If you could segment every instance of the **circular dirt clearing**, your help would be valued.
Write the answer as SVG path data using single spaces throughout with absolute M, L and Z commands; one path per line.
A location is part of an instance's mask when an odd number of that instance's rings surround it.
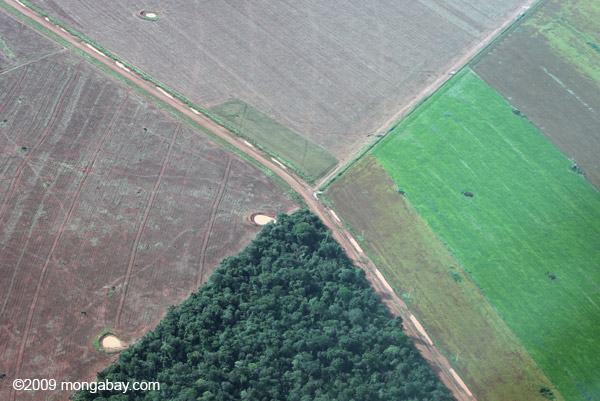
M 117 337 L 112 334 L 107 334 L 100 339 L 100 344 L 103 349 L 108 352 L 121 350 L 124 346 L 122 342 Z
M 263 226 L 267 224 L 272 222 L 276 222 L 276 219 L 267 215 L 259 213 L 258 213 L 251 215 L 251 221 L 260 226 Z
M 152 21 L 157 21 L 159 18 L 158 13 L 157 13 L 153 11 L 143 10 L 138 13 L 139 17 L 145 20 Z

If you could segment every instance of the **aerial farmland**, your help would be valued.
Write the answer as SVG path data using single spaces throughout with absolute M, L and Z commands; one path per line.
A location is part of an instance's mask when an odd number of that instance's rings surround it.
M 131 89 L 107 77 L 72 52 L 49 41 L 5 14 L 0 12 L 0 36 L 6 53 L 9 48 L 12 56 L 0 62 L 0 226 L 1 302 L 0 371 L 13 377 L 31 375 L 50 377 L 90 378 L 115 357 L 97 348 L 100 335 L 111 332 L 125 346 L 157 323 L 170 305 L 179 303 L 206 280 L 221 259 L 240 250 L 260 229 L 248 219 L 256 211 L 272 216 L 295 208 L 282 189 L 249 163 L 217 146 L 202 132 L 192 128 L 149 103 Z M 21 399 L 45 399 L 43 392 L 24 394 Z M 0 386 L 0 399 L 9 401 L 9 387 Z
M 412 218 L 414 228 L 393 229 L 393 219 L 385 218 L 385 211 L 373 212 L 377 220 L 347 217 L 352 229 L 361 235 L 377 259 L 390 266 L 386 273 L 426 317 L 432 331 L 455 357 L 457 366 L 465 363 L 464 372 L 475 362 L 468 353 L 480 346 L 477 342 L 453 343 L 457 335 L 466 336 L 473 330 L 486 330 L 486 326 L 497 324 L 498 336 L 490 344 L 501 342 L 509 349 L 517 340 L 552 384 L 552 396 L 572 400 L 585 400 L 600 391 L 598 358 L 589 357 L 600 353 L 600 343 L 594 334 L 600 326 L 598 261 L 600 256 L 597 240 L 600 234 L 600 195 L 581 174 L 571 168 L 571 161 L 561 153 L 522 115 L 474 73 L 466 68 L 400 124 L 367 157 L 375 159 L 366 165 L 359 163 L 333 185 L 329 192 L 342 217 L 351 216 L 371 197 L 376 205 L 397 204 L 403 214 L 418 213 L 452 254 L 455 262 L 446 256 L 436 263 L 430 253 L 425 260 L 417 248 L 407 262 L 396 261 L 386 242 L 392 241 L 398 249 L 414 249 L 428 231 L 419 220 Z M 491 312 L 486 312 L 487 325 L 458 328 L 449 320 L 438 321 L 446 314 L 443 308 L 434 308 L 426 298 L 434 296 L 437 302 L 454 306 L 468 293 L 471 279 L 516 338 L 502 335 L 505 330 Z M 415 264 L 430 270 L 416 276 L 432 282 L 432 287 L 407 280 Z M 378 182 L 371 177 L 381 176 L 379 186 L 365 185 L 363 190 L 354 188 L 366 173 L 368 183 Z M 476 383 L 490 368 L 481 366 L 466 378 Z M 386 236 L 397 230 L 401 231 L 380 245 L 372 235 Z M 536 371 L 533 363 L 529 368 L 512 355 L 518 369 Z M 505 399 L 507 395 L 494 394 L 489 387 L 483 391 L 492 393 L 484 399 Z M 476 302 L 479 314 L 485 302 L 471 293 L 471 302 Z M 522 392 L 515 399 L 532 399 L 533 395 Z M 365 194 L 351 196 L 348 186 L 351 181 L 353 190 Z M 380 197 L 393 197 L 391 202 L 376 201 Z M 417 239 L 407 243 L 410 230 Z M 551 388 L 539 381 L 537 389 Z M 509 388 L 519 383 L 510 378 Z M 410 219 L 397 220 L 398 226 Z M 442 282 L 449 291 L 439 289 Z M 569 341 L 564 340 L 565 333 L 569 333 Z
M 482 55 L 473 68 L 487 82 L 495 88 L 529 119 L 562 151 L 572 160 L 573 168 L 583 173 L 596 188 L 600 190 L 600 111 L 598 107 L 600 103 L 600 31 L 597 26 L 600 13 L 598 2 L 590 0 L 545 1 L 531 17 Z
M 33 4 L 139 68 L 201 107 L 214 108 L 231 101 L 243 102 L 289 129 L 273 131 L 268 137 L 255 138 L 251 131 L 242 133 L 312 179 L 318 178 L 306 171 L 306 166 L 294 164 L 295 146 L 290 146 L 286 152 L 276 151 L 277 145 L 292 133 L 306 140 L 305 146 L 324 156 L 324 164 L 332 157 L 345 161 L 394 119 L 396 114 L 430 84 L 451 69 L 453 64 L 523 5 L 524 1 L 440 1 L 398 2 L 389 0 L 375 3 L 361 1 L 339 2 L 299 1 L 291 2 L 250 1 L 151 2 L 123 1 L 114 3 L 108 11 L 103 2 L 71 0 L 58 2 L 35 0 Z M 146 9 L 159 15 L 155 22 L 140 18 L 139 13 Z M 244 132 L 244 123 L 238 119 L 233 127 Z
M 286 1 L 187 1 L 0 0 L 0 401 L 72 399 L 76 401 L 222 400 L 437 401 L 586 401 L 600 399 L 600 93 L 600 7 L 595 0 L 550 0 Z M 43 392 L 14 387 L 23 377 L 99 382 L 154 382 L 167 387 L 128 392 L 77 390 Z
M 375 158 L 370 155 L 362 159 L 328 189 L 327 193 L 340 217 L 346 222 L 397 294 L 403 298 L 417 317 L 425 324 L 428 333 L 436 344 L 449 355 L 449 359 L 479 400 L 546 400 L 539 393 L 540 386 L 551 387 L 551 382 L 536 365 L 522 345 L 453 255 L 414 209 L 398 187 Z

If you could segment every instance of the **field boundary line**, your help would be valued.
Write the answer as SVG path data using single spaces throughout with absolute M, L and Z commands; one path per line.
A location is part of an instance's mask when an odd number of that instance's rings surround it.
M 135 75 L 139 78 L 152 84 L 168 98 L 182 102 L 195 112 L 197 112 L 221 126 L 236 136 L 250 141 L 259 149 L 266 154 L 280 159 L 297 175 L 307 182 L 312 183 L 316 182 L 320 177 L 311 178 L 292 163 L 275 151 L 271 151 L 244 134 L 235 126 L 206 108 L 198 105 L 177 91 L 152 76 L 130 62 L 109 50 L 97 42 L 60 19 L 53 16 L 40 7 L 26 0 L 0 0 L 0 4 L 17 3 L 18 6 L 10 5 L 15 11 L 21 14 L 32 13 L 44 21 L 36 21 L 43 29 L 48 30 L 63 40 L 65 33 L 78 41 L 85 46 L 75 46 L 80 50 L 89 55 L 88 49 L 98 56 L 114 61 L 120 69 Z M 49 25 L 62 32 L 56 32 L 44 25 Z M 337 162 L 333 165 L 332 169 L 339 165 L 339 160 L 334 157 Z
M 548 0 L 529 0 L 524 4 L 520 6 L 497 28 L 482 39 L 466 53 L 451 64 L 439 77 L 416 94 L 411 101 L 404 106 L 378 128 L 373 131 L 375 139 L 368 142 L 354 154 L 344 160 L 340 160 L 339 166 L 317 181 L 315 187 L 323 191 L 367 153 L 380 143 L 384 139 L 406 118 L 416 110 L 457 74 L 466 68 L 470 68 L 471 64 L 492 45 L 502 38 L 524 19 L 534 12 L 541 3 Z
M 104 74 L 127 86 L 140 96 L 146 99 L 179 121 L 188 124 L 204 134 L 223 148 L 235 154 L 261 171 L 273 181 L 292 199 L 299 204 L 306 206 L 302 197 L 283 179 L 240 147 L 225 139 L 213 130 L 207 128 L 206 124 L 201 124 L 198 120 L 207 120 L 230 132 L 228 128 L 209 118 L 203 113 L 188 105 L 189 109 L 193 114 L 174 105 L 172 101 L 165 96 L 158 96 L 154 81 L 150 81 L 128 68 L 120 61 L 112 57 L 98 57 L 85 46 L 86 42 L 65 29 L 60 24 L 42 18 L 46 14 L 42 11 L 37 11 L 23 4 L 18 8 L 10 3 L 17 2 L 17 0 L 0 0 L 0 8 L 10 17 L 33 28 L 36 32 L 58 43 L 91 64 Z M 138 81 L 143 82 L 149 82 L 154 84 L 151 88 L 145 84 L 141 85 Z M 268 155 L 259 145 L 253 146 Z M 115 67 L 107 62 L 107 60 L 115 61 Z M 176 98 L 175 100 L 187 105 L 184 101 Z M 244 136 L 233 135 L 240 138 Z

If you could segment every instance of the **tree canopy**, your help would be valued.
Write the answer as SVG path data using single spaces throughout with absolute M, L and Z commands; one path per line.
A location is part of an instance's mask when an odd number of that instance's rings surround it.
M 452 398 L 401 330 L 399 319 L 392 317 L 371 289 L 362 271 L 354 267 L 317 217 L 305 210 L 289 216 L 279 215 L 276 223 L 267 225 L 247 248 L 236 256 L 225 259 L 202 287 L 179 306 L 171 308 L 158 326 L 121 354 L 118 361 L 99 374 L 98 380 L 121 381 L 160 381 L 162 390 L 156 392 L 130 392 L 122 394 L 80 392 L 75 398 L 82 401 L 166 400 L 183 401 L 257 400 L 320 401 L 446 401 Z

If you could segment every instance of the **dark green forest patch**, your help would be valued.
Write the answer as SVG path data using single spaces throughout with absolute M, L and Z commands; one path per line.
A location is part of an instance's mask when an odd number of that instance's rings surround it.
M 117 362 L 99 374 L 98 380 L 121 381 L 160 381 L 160 392 L 130 392 L 125 395 L 78 393 L 76 400 L 114 401 L 129 400 L 342 400 L 346 401 L 413 400 L 448 401 L 452 398 L 401 330 L 399 320 L 391 316 L 372 291 L 361 270 L 355 268 L 319 220 L 309 212 L 301 211 L 289 216 L 280 215 L 276 224 L 267 225 L 249 246 L 237 256 L 225 259 L 206 284 L 179 306 L 172 308 L 158 326 L 120 356 Z

